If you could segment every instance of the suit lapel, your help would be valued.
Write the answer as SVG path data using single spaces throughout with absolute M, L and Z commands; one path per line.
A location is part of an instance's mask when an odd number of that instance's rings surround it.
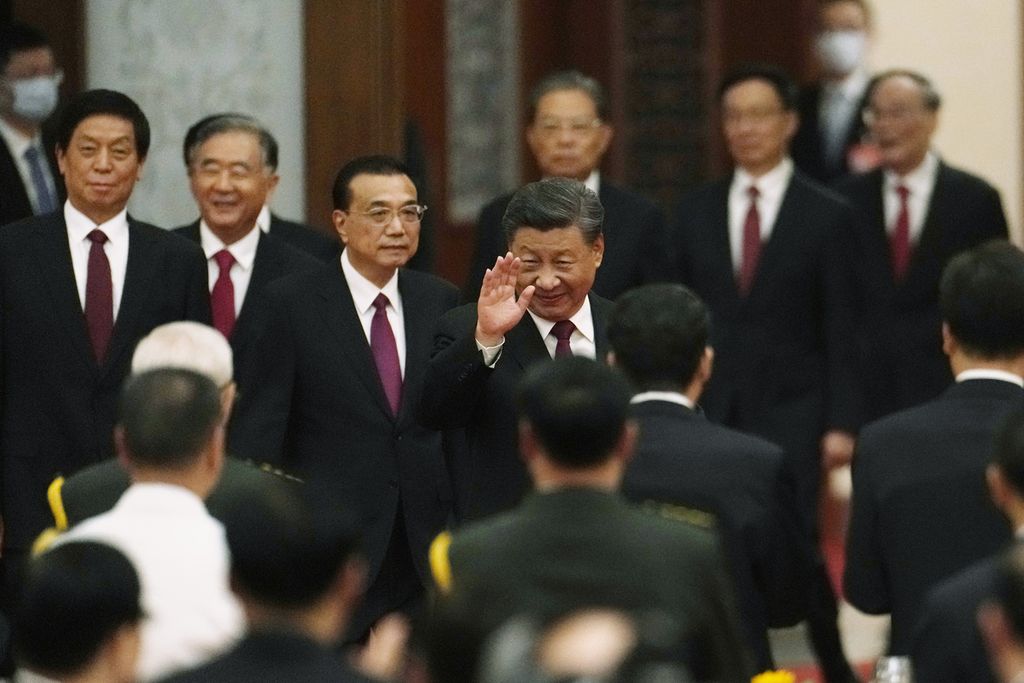
M 513 329 L 508 332 L 503 354 L 508 353 L 510 360 L 514 360 L 523 370 L 537 362 L 550 359 L 551 357 L 537 328 L 529 313 L 525 313 L 520 321 Z
M 738 284 L 736 280 L 731 248 L 729 222 L 729 190 L 731 183 L 731 177 L 719 182 L 710 195 L 710 204 L 707 211 L 710 218 L 705 227 L 706 234 L 703 242 L 709 245 L 709 256 L 712 266 L 708 269 L 715 274 L 715 278 L 722 278 L 715 288 L 724 293 L 728 299 L 739 300 Z
M 589 296 L 591 307 L 595 338 L 596 360 L 603 364 L 606 362 L 607 356 L 610 349 L 607 336 L 607 319 L 613 304 L 609 301 L 592 293 Z
M 36 233 L 37 259 L 51 305 L 51 309 L 64 326 L 77 352 L 95 373 L 98 370 L 88 333 L 84 314 L 78 292 L 68 241 L 66 225 L 62 213 L 52 214 L 52 220 Z
M 942 254 L 943 218 L 947 215 L 957 215 L 957 209 L 955 205 L 958 199 L 954 193 L 949 192 L 948 181 L 949 173 L 946 165 L 939 161 L 935 182 L 917 243 L 912 250 L 911 257 L 904 280 L 901 284 L 901 289 L 912 292 L 923 287 L 933 287 L 935 275 L 928 272 L 933 265 L 944 261 Z
M 128 350 L 136 340 L 135 331 L 139 329 L 139 317 L 145 308 L 151 288 L 154 274 L 158 271 L 158 250 L 153 236 L 137 228 L 133 219 L 129 215 L 129 244 L 127 265 L 120 304 L 109 347 L 104 363 L 104 368 L 115 367 L 118 356 Z
M 321 271 L 323 282 L 317 289 L 322 307 L 321 316 L 328 328 L 337 339 L 348 360 L 346 364 L 360 379 L 385 415 L 392 417 L 390 405 L 385 394 L 376 369 L 376 365 L 343 272 L 340 263 L 340 261 Z

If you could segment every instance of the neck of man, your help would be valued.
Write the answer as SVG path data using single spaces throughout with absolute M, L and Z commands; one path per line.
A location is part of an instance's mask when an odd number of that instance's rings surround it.
M 8 112 L 3 115 L 4 122 L 26 137 L 33 138 L 40 132 L 40 123 L 23 118 L 18 116 L 12 112 Z
M 1006 372 L 1017 376 L 1024 377 L 1024 354 L 1014 357 L 1002 359 L 1001 358 L 989 359 L 968 355 L 962 351 L 957 351 L 950 357 L 950 363 L 954 376 L 969 370 L 990 370 Z
M 325 646 L 331 646 L 336 642 L 347 619 L 347 609 L 336 600 L 321 600 L 309 607 L 290 609 L 270 607 L 241 595 L 245 613 L 251 630 L 276 631 L 290 631 L 304 635 Z
M 549 492 L 565 488 L 588 488 L 605 491 L 613 491 L 618 490 L 623 474 L 622 464 L 615 457 L 596 466 L 580 469 L 568 468 L 553 462 L 547 457 L 541 456 L 534 459 L 530 466 L 531 473 L 535 489 L 540 492 Z
M 206 498 L 214 487 L 216 483 L 198 466 L 178 470 L 162 469 L 132 465 L 131 476 L 133 483 L 159 483 L 179 486 L 192 492 L 202 499 Z

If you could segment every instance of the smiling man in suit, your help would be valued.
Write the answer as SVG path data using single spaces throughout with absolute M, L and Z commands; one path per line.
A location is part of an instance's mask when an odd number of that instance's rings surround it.
M 0 456 L 3 460 L 3 505 L 5 569 L 13 573 L 37 534 L 47 525 L 46 489 L 58 473 L 68 476 L 85 466 L 112 456 L 116 395 L 127 373 L 135 342 L 159 324 L 184 319 L 210 322 L 205 266 L 200 248 L 177 236 L 128 216 L 125 206 L 140 175 L 149 145 L 149 124 L 136 103 L 120 92 L 93 89 L 74 98 L 64 110 L 58 130 L 57 155 L 69 196 L 61 211 L 15 222 L 0 232 L 0 353 L 2 357 L 2 390 Z
M 421 426 L 416 421 L 435 321 L 458 302 L 458 289 L 435 276 L 401 268 L 417 250 L 420 220 L 426 208 L 418 204 L 416 189 L 401 163 L 389 157 L 373 156 L 353 159 L 338 172 L 333 191 L 333 222 L 345 247 L 339 260 L 315 270 L 281 278 L 267 289 L 268 325 L 257 344 L 253 380 L 241 394 L 229 439 L 233 455 L 277 464 L 306 481 L 305 489 L 317 504 L 347 507 L 361 516 L 369 584 L 365 601 L 350 627 L 350 635 L 359 637 L 386 612 L 416 608 L 429 575 L 426 554 L 429 541 L 446 523 L 452 496 L 442 453 L 441 434 Z
M 307 253 L 283 241 L 277 233 L 263 232 L 260 219 L 278 181 L 274 168 L 276 161 L 276 144 L 268 131 L 253 118 L 238 114 L 225 114 L 205 118 L 190 131 L 191 146 L 187 153 L 190 187 L 200 209 L 200 219 L 175 231 L 200 244 L 207 258 L 213 324 L 231 343 L 234 360 L 234 375 L 244 384 L 243 369 L 249 368 L 254 347 L 265 312 L 264 289 L 272 281 L 286 274 L 318 268 L 319 262 Z
M 931 150 L 931 140 L 937 126 L 940 96 L 928 79 L 912 71 L 894 70 L 877 75 L 869 86 L 864 116 L 882 158 L 882 168 L 866 174 L 849 177 L 835 186 L 855 210 L 856 259 L 862 312 L 860 329 L 867 419 L 874 419 L 936 397 L 953 380 L 941 345 L 938 285 L 943 268 L 955 254 L 994 238 L 1007 238 L 1008 230 L 998 191 L 984 180 L 948 165 Z
M 716 369 L 706 387 L 701 403 L 712 420 L 762 437 L 783 447 L 796 477 L 799 508 L 807 532 L 816 531 L 818 491 L 823 460 L 828 465 L 848 462 L 853 453 L 855 431 L 859 425 L 859 395 L 855 345 L 855 306 L 846 246 L 851 229 L 849 209 L 841 200 L 795 170 L 787 152 L 797 124 L 795 85 L 776 67 L 755 65 L 737 70 L 726 77 L 719 88 L 725 138 L 736 168 L 732 176 L 698 188 L 682 199 L 675 213 L 674 236 L 678 279 L 690 288 L 709 306 L 714 324 L 711 345 L 715 350 Z M 852 676 L 839 648 L 831 590 L 823 572 L 818 572 L 820 596 L 811 609 L 811 630 L 828 681 L 847 680 Z

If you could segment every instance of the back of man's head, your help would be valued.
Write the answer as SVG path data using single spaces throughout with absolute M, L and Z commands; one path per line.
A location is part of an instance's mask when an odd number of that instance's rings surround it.
M 220 332 L 209 326 L 190 321 L 177 321 L 156 327 L 138 343 L 132 358 L 132 373 L 136 374 L 158 368 L 177 368 L 191 370 L 208 377 L 219 387 L 226 387 L 233 379 L 233 357 L 230 345 Z
M 943 319 L 960 348 L 971 357 L 989 360 L 1009 360 L 1024 354 L 1024 253 L 1010 243 L 1000 240 L 990 242 L 960 254 L 951 260 L 944 270 L 940 285 L 940 307 Z
M 527 424 L 549 460 L 565 469 L 586 469 L 601 465 L 608 461 L 623 435 L 632 393 L 627 381 L 616 371 L 593 360 L 580 357 L 572 357 L 538 365 L 526 374 L 519 386 L 516 404 L 520 420 Z
M 124 455 L 132 465 L 141 468 L 174 471 L 186 470 L 197 463 L 223 425 L 219 390 L 212 380 L 194 371 L 177 368 L 158 368 L 135 375 L 126 380 L 120 395 L 118 428 L 123 442 Z
M 292 486 L 268 481 L 266 485 L 240 492 L 226 503 L 223 518 L 232 559 L 232 585 L 243 601 L 271 609 L 291 611 L 313 607 L 330 593 L 341 573 L 355 557 L 357 546 L 357 530 L 343 510 L 314 507 Z
M 701 362 L 708 340 L 710 321 L 706 306 L 692 291 L 679 284 L 654 284 L 632 289 L 617 299 L 608 322 L 607 333 L 617 366 L 623 371 L 640 391 L 659 390 L 681 391 L 691 383 Z
M 591 245 L 602 233 L 604 210 L 597 195 L 582 183 L 568 178 L 553 177 L 527 184 L 515 192 L 506 208 L 502 221 L 502 226 L 507 242 L 511 244 L 516 232 L 521 228 L 532 228 L 542 232 L 556 229 L 574 227 L 580 230 L 586 244 Z
M 134 629 L 142 619 L 139 579 L 132 565 L 117 549 L 95 542 L 75 541 L 61 544 L 33 559 L 28 566 L 15 615 L 15 653 L 19 666 L 50 677 L 61 678 L 81 673 L 91 665 L 103 647 L 123 629 Z M 135 655 L 129 651 L 126 673 L 130 674 Z

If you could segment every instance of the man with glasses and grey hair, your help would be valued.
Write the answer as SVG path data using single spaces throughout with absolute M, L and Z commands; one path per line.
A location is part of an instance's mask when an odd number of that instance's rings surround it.
M 835 186 L 855 210 L 856 261 L 861 302 L 860 344 L 866 420 L 875 419 L 934 398 L 953 380 L 941 343 L 938 285 L 943 268 L 957 254 L 993 238 L 1007 238 L 1008 229 L 998 191 L 982 179 L 947 165 L 930 147 L 942 99 L 927 77 L 908 70 L 891 70 L 878 75 L 869 84 L 864 119 L 881 156 L 881 169 L 846 178 Z
M 530 96 L 529 124 L 524 134 L 542 177 L 564 177 L 580 181 L 597 194 L 605 211 L 603 231 L 606 249 L 605 262 L 594 283 L 595 292 L 611 300 L 631 287 L 650 282 L 667 280 L 669 275 L 664 218 L 661 210 L 647 199 L 607 182 L 600 174 L 599 167 L 613 136 L 606 93 L 598 81 L 577 71 L 560 71 L 548 75 L 536 85 Z M 465 300 L 476 298 L 485 272 L 506 249 L 501 219 L 512 197 L 511 192 L 497 198 L 482 209 L 477 225 L 476 246 L 464 292 Z
M 419 204 L 416 188 L 401 162 L 383 155 L 355 158 L 340 169 L 334 184 L 332 221 L 345 247 L 339 260 L 315 270 L 285 277 L 267 287 L 268 325 L 257 344 L 251 381 L 243 384 L 229 440 L 231 453 L 275 464 L 302 479 L 314 503 L 351 509 L 359 515 L 368 565 L 368 590 L 363 606 L 350 623 L 350 637 L 359 639 L 384 613 L 414 610 L 422 600 L 424 582 L 429 578 L 426 548 L 447 521 L 452 497 L 442 451 L 442 434 L 421 426 L 416 419 L 435 321 L 458 303 L 458 289 L 435 276 L 402 268 L 417 250 L 421 219 L 427 208 Z

